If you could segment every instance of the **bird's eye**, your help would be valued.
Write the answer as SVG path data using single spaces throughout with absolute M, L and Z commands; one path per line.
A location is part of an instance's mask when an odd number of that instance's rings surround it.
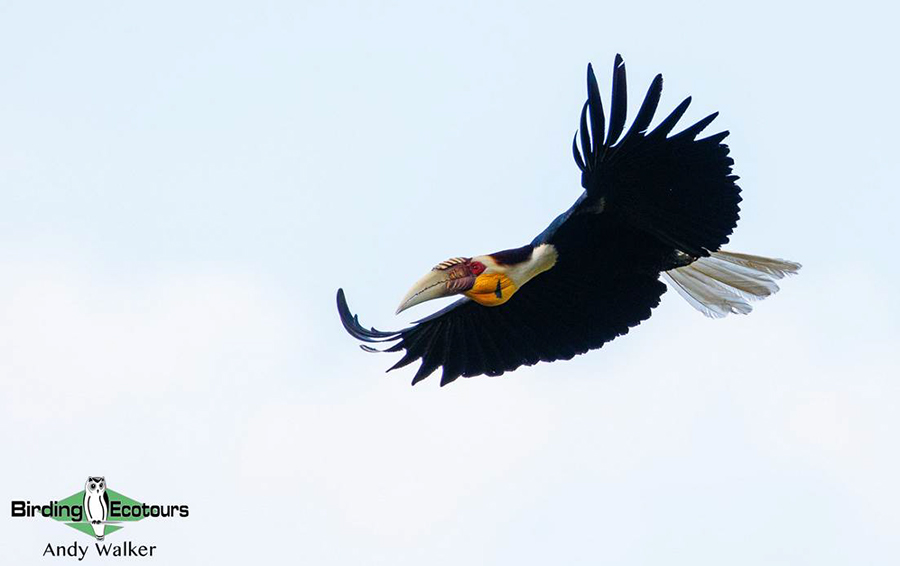
M 471 272 L 475 275 L 479 275 L 484 272 L 486 268 L 481 262 L 473 261 L 470 265 Z
M 91 489 L 96 489 L 96 485 L 95 484 L 91 484 Z

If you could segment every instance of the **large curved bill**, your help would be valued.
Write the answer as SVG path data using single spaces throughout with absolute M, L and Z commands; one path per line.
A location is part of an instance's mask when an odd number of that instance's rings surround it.
M 455 295 L 471 289 L 475 282 L 476 277 L 472 275 L 466 265 L 460 264 L 447 269 L 434 269 L 417 281 L 402 300 L 395 314 L 397 314 L 413 306 L 429 300 Z

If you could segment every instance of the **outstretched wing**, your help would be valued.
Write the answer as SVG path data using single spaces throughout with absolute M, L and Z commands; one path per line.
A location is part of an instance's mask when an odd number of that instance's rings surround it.
M 610 227 L 605 244 L 594 248 L 588 257 L 560 254 L 554 267 L 531 280 L 501 306 L 485 307 L 465 298 L 403 330 L 388 332 L 364 328 L 349 309 L 342 289 L 337 292 L 337 304 L 341 319 L 348 332 L 359 340 L 370 343 L 393 343 L 384 350 L 362 345 L 366 351 L 406 352 L 389 371 L 421 359 L 421 364 L 413 379 L 413 385 L 427 377 L 439 367 L 443 367 L 441 386 L 449 383 L 461 376 L 496 375 L 542 361 L 566 360 L 601 346 L 648 318 L 666 288 L 658 279 L 658 271 L 629 262 L 630 247 L 640 245 L 641 235 Z
M 647 131 L 657 109 L 662 89 L 662 75 L 654 78 L 631 128 L 619 139 L 626 120 L 626 75 L 623 60 L 617 54 L 614 66 L 609 132 L 604 138 L 604 115 L 596 79 L 592 67 L 588 66 L 588 97 L 581 114 L 580 129 L 572 143 L 575 160 L 582 172 L 582 184 L 586 192 L 580 206 L 582 210 L 600 210 L 651 234 L 663 242 L 694 257 L 705 257 L 726 243 L 739 218 L 740 189 L 736 184 L 738 177 L 732 174 L 728 145 L 720 143 L 729 133 L 725 131 L 700 140 L 695 139 L 716 117 L 714 113 L 674 135 L 668 136 L 691 103 L 691 97 L 686 99 L 652 131 Z

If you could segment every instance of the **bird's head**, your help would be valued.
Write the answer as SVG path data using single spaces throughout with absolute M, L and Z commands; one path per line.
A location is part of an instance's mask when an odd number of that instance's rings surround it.
M 429 300 L 461 294 L 485 306 L 495 306 L 506 302 L 518 288 L 508 272 L 508 266 L 497 262 L 491 254 L 469 258 L 459 257 L 449 259 L 438 264 L 415 284 L 402 300 L 397 310 L 397 314 L 415 305 Z
M 437 265 L 414 285 L 401 302 L 397 310 L 398 314 L 414 305 L 433 299 L 461 294 L 484 306 L 498 306 L 509 300 L 515 292 L 536 275 L 554 266 L 557 256 L 554 246 L 544 244 L 536 247 L 529 245 L 523 247 L 470 258 L 462 257 L 451 258 Z

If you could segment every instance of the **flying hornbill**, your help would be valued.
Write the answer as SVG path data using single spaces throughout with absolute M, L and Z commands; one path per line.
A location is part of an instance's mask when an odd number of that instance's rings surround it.
M 667 288 L 660 275 L 693 306 L 711 318 L 751 311 L 748 301 L 763 298 L 779 290 L 775 280 L 798 271 L 799 263 L 722 251 L 739 218 L 740 191 L 725 140 L 728 130 L 699 140 L 696 136 L 716 118 L 716 112 L 674 135 L 669 135 L 692 101 L 689 96 L 652 131 L 647 132 L 661 97 L 662 75 L 655 76 L 631 128 L 622 136 L 626 120 L 626 72 L 621 56 L 615 57 L 608 131 L 595 75 L 590 64 L 587 70 L 588 98 L 581 111 L 580 127 L 573 140 L 573 156 L 581 172 L 582 195 L 530 243 L 522 247 L 476 257 L 456 257 L 440 263 L 414 285 L 401 302 L 397 313 L 428 300 L 462 293 L 464 298 L 400 331 L 388 332 L 364 328 L 349 310 L 342 288 L 336 295 L 341 322 L 352 336 L 366 343 L 395 342 L 382 351 L 362 344 L 364 351 L 406 352 L 389 371 L 423 360 L 411 383 L 415 384 L 443 365 L 442 386 L 462 376 L 496 375 L 542 361 L 566 360 L 602 346 L 647 319 Z

